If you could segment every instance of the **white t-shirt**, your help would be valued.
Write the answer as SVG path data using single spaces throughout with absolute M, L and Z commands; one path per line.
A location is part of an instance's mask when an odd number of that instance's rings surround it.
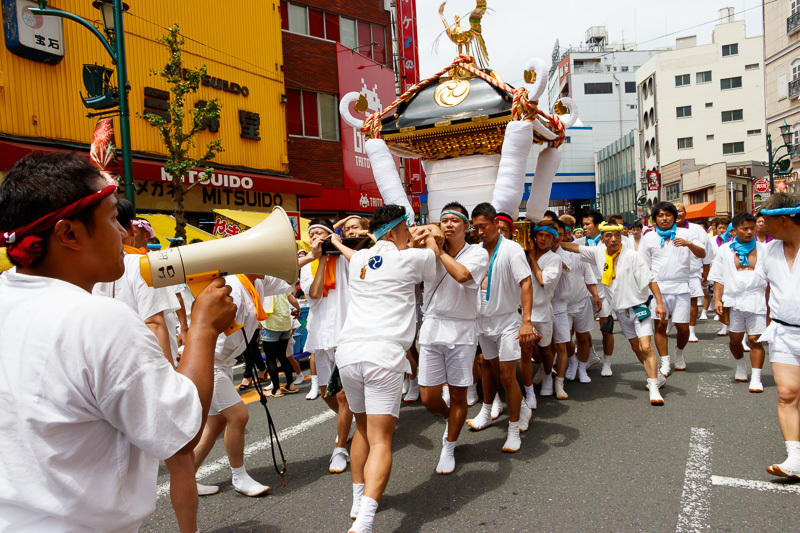
M 616 312 L 623 311 L 635 306 L 643 304 L 648 300 L 650 294 L 649 285 L 654 279 L 651 271 L 639 253 L 628 247 L 627 243 L 623 243 L 615 270 L 615 276 L 610 286 L 603 285 L 602 279 L 598 280 L 598 287 L 604 287 L 612 310 Z M 604 248 L 580 246 L 579 250 L 580 256 L 586 261 L 605 264 L 605 257 L 608 251 Z
M 676 247 L 671 239 L 661 246 L 661 239 L 657 231 L 653 230 L 642 236 L 638 252 L 642 257 L 645 263 L 651 270 L 662 294 L 678 294 L 689 293 L 689 281 L 691 274 L 691 263 L 690 256 L 694 256 L 688 247 Z M 684 239 L 702 247 L 703 245 L 689 229 L 677 228 L 676 233 L 676 238 Z
M 770 316 L 772 320 L 759 341 L 772 343 L 769 350 L 794 354 L 800 353 L 800 328 L 781 325 L 775 319 L 794 325 L 800 325 L 800 262 L 800 257 L 796 257 L 791 271 L 789 270 L 784 251 L 783 241 L 774 240 L 764 246 L 764 253 L 759 252 L 759 258 L 756 269 L 768 282 L 770 294 L 768 304 Z
M 409 249 L 400 251 L 392 241 L 380 241 L 372 247 L 357 251 L 351 258 L 351 273 L 349 284 L 349 303 L 345 323 L 341 333 L 335 358 L 338 366 L 342 367 L 363 361 L 371 362 L 395 372 L 403 372 L 406 367 L 405 353 L 412 345 L 416 332 L 416 306 L 415 289 L 420 282 L 431 283 L 435 280 L 437 258 L 433 251 L 426 249 Z M 361 269 L 367 265 L 364 280 L 360 275 Z
M 552 301 L 555 289 L 560 279 L 563 270 L 561 257 L 552 251 L 548 251 L 537 259 L 537 263 L 542 271 L 543 287 L 534 276 L 532 277 L 533 295 L 533 306 L 531 318 L 532 322 L 546 322 L 551 321 L 553 316 Z
M 468 269 L 472 278 L 464 283 L 459 283 L 448 273 L 441 260 L 437 260 L 435 280 L 424 287 L 423 310 L 424 315 L 419 337 L 420 344 L 441 344 L 450 346 L 461 345 L 477 345 L 476 319 L 478 315 L 478 294 L 481 282 L 488 272 L 489 256 L 483 246 L 466 244 L 455 256 L 456 261 Z
M 257 312 L 255 304 L 249 293 L 236 275 L 225 276 L 226 284 L 232 288 L 231 297 L 237 307 L 236 322 L 244 327 L 230 335 L 223 332 L 218 337 L 215 350 L 215 366 L 222 368 L 232 368 L 238 355 L 243 353 L 249 341 L 260 326 L 257 317 Z M 292 290 L 291 286 L 285 281 L 265 275 L 264 279 L 257 279 L 253 285 L 261 299 L 267 296 L 286 293 Z
M 487 285 L 489 300 L 486 299 L 487 290 L 479 291 L 479 305 L 478 328 L 480 333 L 490 335 L 500 333 L 512 324 L 520 324 L 521 316 L 518 311 L 521 304 L 521 290 L 520 283 L 524 280 L 531 277 L 531 271 L 525 252 L 519 244 L 501 236 L 496 245 L 495 261 L 491 270 L 491 288 Z
M 585 262 L 579 254 L 571 253 L 560 247 L 555 252 L 561 259 L 563 272 L 555 289 L 552 304 L 554 313 L 564 312 L 568 307 L 579 303 L 585 299 L 592 296 L 586 285 L 597 285 L 598 281 L 595 277 L 590 263 Z M 600 247 L 591 247 L 592 251 Z M 565 271 L 563 265 L 567 265 Z
M 349 263 L 343 255 L 332 255 L 328 260 L 335 258 L 337 262 L 336 279 L 336 288 L 329 290 L 327 297 L 314 299 L 309 296 L 309 291 L 314 280 L 311 269 L 311 264 L 307 264 L 301 269 L 300 276 L 301 286 L 307 297 L 307 304 L 309 308 L 307 323 L 308 334 L 305 345 L 305 350 L 311 352 L 332 349 L 338 345 L 338 337 L 345 322 L 349 297 L 348 277 Z
M 36 531 L 63 532 L 136 531 L 143 519 L 155 509 L 158 461 L 172 456 L 194 438 L 200 429 L 202 409 L 195 384 L 172 368 L 164 357 L 155 336 L 129 307 L 112 299 L 93 296 L 76 286 L 61 280 L 11 273 L 0 287 L 0 408 L 0 440 L 4 448 L 0 456 L 0 532 Z
M 708 276 L 709 281 L 723 284 L 722 302 L 725 307 L 733 307 L 740 311 L 766 314 L 766 294 L 767 280 L 761 272 L 765 246 L 761 243 L 756 243 L 756 262 L 754 270 L 738 270 L 735 261 L 736 253 L 731 249 L 730 242 L 717 249 L 717 253 Z

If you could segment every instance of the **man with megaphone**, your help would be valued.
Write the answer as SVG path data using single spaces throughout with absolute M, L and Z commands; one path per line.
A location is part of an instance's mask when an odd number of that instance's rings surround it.
M 0 441 L 6 446 L 0 457 L 0 529 L 11 531 L 134 531 L 155 507 L 158 460 L 191 453 L 199 439 L 212 398 L 214 345 L 218 336 L 234 319 L 236 308 L 222 279 L 210 282 L 194 303 L 192 324 L 186 336 L 186 346 L 176 373 L 167 360 L 153 333 L 129 307 L 119 301 L 90 294 L 94 284 L 118 280 L 123 274 L 123 230 L 116 220 L 116 186 L 108 184 L 87 160 L 70 153 L 34 153 L 17 162 L 0 186 L 0 246 L 4 246 L 18 271 L 6 274 L 0 288 L 0 374 L 6 378 L 0 381 Z

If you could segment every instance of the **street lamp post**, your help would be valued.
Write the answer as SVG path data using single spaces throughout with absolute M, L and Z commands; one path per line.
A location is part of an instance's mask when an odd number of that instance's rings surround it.
M 121 149 L 123 162 L 123 170 L 126 199 L 135 207 L 135 199 L 133 181 L 130 127 L 130 118 L 128 102 L 128 90 L 123 15 L 129 8 L 128 4 L 120 0 L 96 0 L 91 4 L 101 12 L 107 37 L 102 34 L 91 22 L 76 15 L 59 9 L 47 8 L 47 0 L 38 0 L 39 8 L 32 8 L 31 13 L 47 16 L 55 16 L 74 21 L 91 31 L 99 40 L 117 68 L 117 74 Z
M 780 146 L 773 151 L 771 137 L 770 133 L 767 134 L 767 145 L 769 160 L 768 166 L 770 182 L 770 194 L 774 194 L 775 190 L 774 183 L 776 173 L 781 174 L 785 174 L 790 167 L 791 163 L 790 159 L 793 153 L 792 137 L 791 126 L 785 121 L 780 127 L 782 139 L 784 144 Z M 781 148 L 786 148 L 787 153 L 776 159 L 776 157 Z

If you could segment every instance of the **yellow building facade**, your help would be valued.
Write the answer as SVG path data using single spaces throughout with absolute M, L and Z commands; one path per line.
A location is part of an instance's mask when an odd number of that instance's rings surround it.
M 224 150 L 212 163 L 216 173 L 210 183 L 194 187 L 186 199 L 187 211 L 208 212 L 215 208 L 267 211 L 277 204 L 290 211 L 297 210 L 297 196 L 317 195 L 318 185 L 291 179 L 288 166 L 280 11 L 278 0 L 204 0 L 198 3 L 181 0 L 126 0 L 130 7 L 125 20 L 130 117 L 137 209 L 171 211 L 170 178 L 161 167 L 167 153 L 157 132 L 141 115 L 147 111 L 165 110 L 171 96 L 166 80 L 150 72 L 167 66 L 167 49 L 156 40 L 177 22 L 185 39 L 183 59 L 186 68 L 206 66 L 208 70 L 199 91 L 186 102 L 187 113 L 198 102 L 219 98 L 222 115 L 196 136 L 192 155 L 200 155 L 208 142 L 220 139 Z M 4 30 L 14 23 L 32 35 L 37 42 L 56 44 L 62 59 L 48 62 L 21 56 L 8 41 L 0 45 L 0 171 L 7 171 L 17 159 L 34 149 L 64 149 L 87 153 L 98 118 L 88 118 L 81 96 L 87 95 L 84 85 L 84 64 L 115 68 L 100 42 L 91 32 L 72 21 L 58 19 L 59 28 L 50 27 L 50 35 L 37 35 L 48 27 L 25 12 L 25 6 L 37 5 L 27 0 L 2 0 Z M 92 21 L 102 19 L 90 0 L 52 0 L 47 6 L 65 10 Z M 119 148 L 119 119 L 114 115 L 116 143 Z M 12 23 L 13 7 L 20 16 Z M 116 86 L 116 72 L 111 81 Z

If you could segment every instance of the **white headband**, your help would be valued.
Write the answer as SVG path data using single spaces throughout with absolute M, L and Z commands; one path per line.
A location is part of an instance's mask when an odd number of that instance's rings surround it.
M 312 229 L 321 229 L 325 231 L 330 234 L 331 234 L 335 233 L 330 228 L 324 225 L 320 224 L 316 224 L 312 225 L 311 224 L 308 228 L 308 230 L 309 234 Z

